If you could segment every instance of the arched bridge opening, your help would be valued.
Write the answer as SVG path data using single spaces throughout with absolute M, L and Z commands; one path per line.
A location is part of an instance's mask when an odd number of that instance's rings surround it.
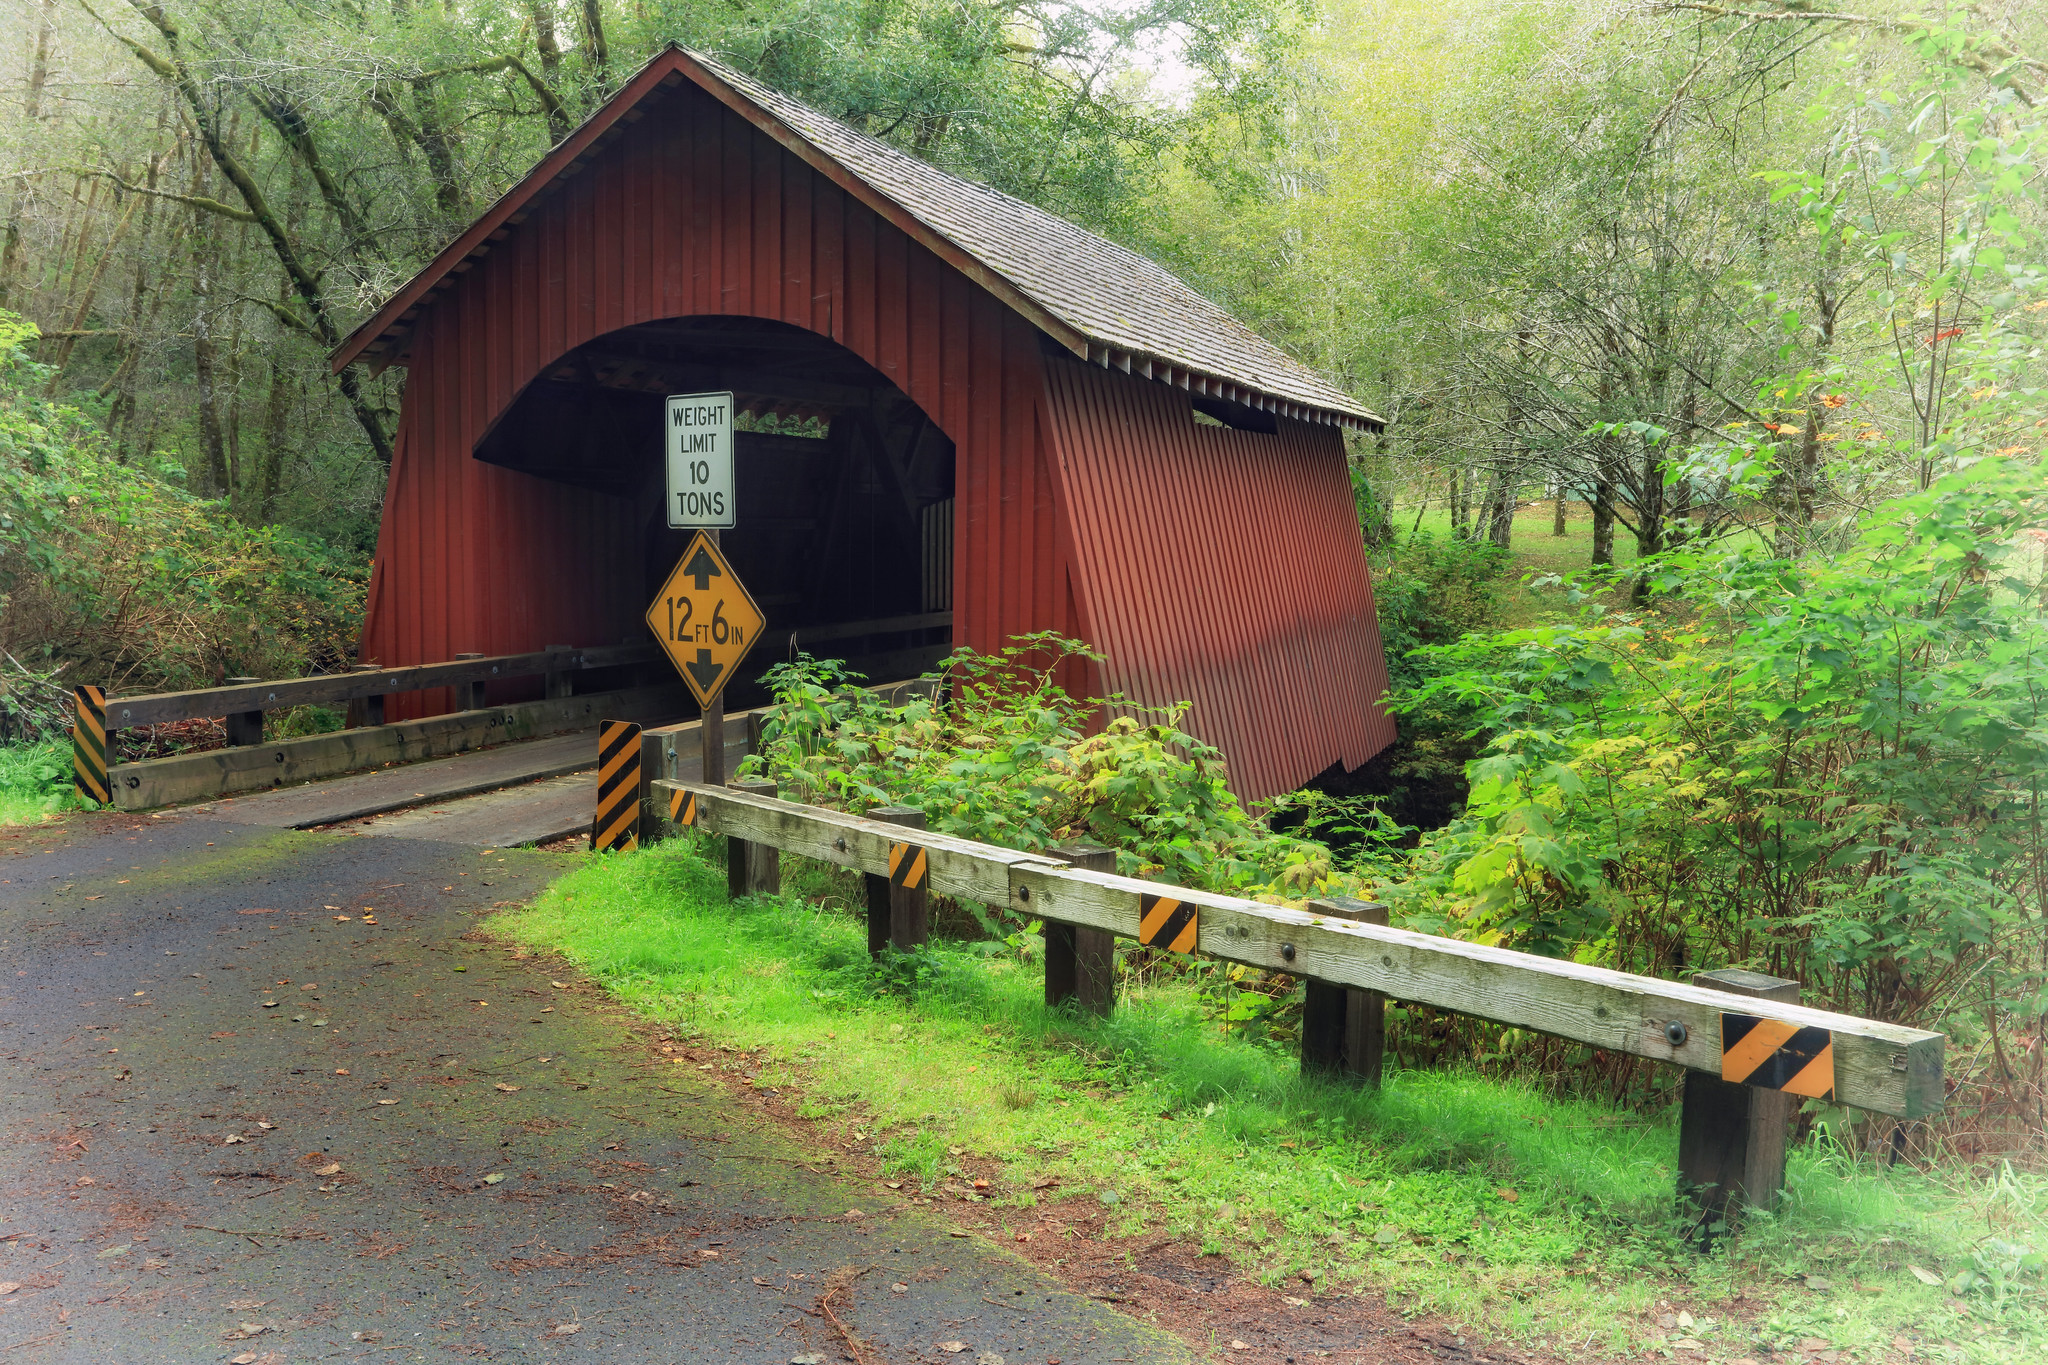
M 955 444 L 922 408 L 853 351 L 817 333 L 775 321 L 747 317 L 697 316 L 664 319 L 612 331 L 572 349 L 542 369 L 474 445 L 477 460 L 628 502 L 637 538 L 604 551 L 630 560 L 610 580 L 639 583 L 650 601 L 693 534 L 666 525 L 663 410 L 669 394 L 731 391 L 735 401 L 735 525 L 721 534 L 722 547 L 769 621 L 730 692 L 731 704 L 748 705 L 762 696 L 754 681 L 771 664 L 799 653 L 841 658 L 877 682 L 916 675 L 945 654 L 953 641 Z

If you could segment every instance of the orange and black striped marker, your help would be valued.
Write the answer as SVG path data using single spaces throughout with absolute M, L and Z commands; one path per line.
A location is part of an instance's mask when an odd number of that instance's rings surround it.
M 669 816 L 672 823 L 685 828 L 696 826 L 698 812 L 696 795 L 678 788 L 671 791 L 669 802 Z
M 889 881 L 892 886 L 913 890 L 924 887 L 928 868 L 926 851 L 918 846 L 906 843 L 893 843 L 890 850 L 889 863 Z
M 1723 1080 L 1831 1101 L 1835 1087 L 1831 1032 L 1823 1028 L 1798 1026 L 1754 1015 L 1727 1013 L 1721 1014 Z
M 81 797 L 102 805 L 110 804 L 105 695 L 103 689 L 93 686 L 79 686 L 74 689 L 76 716 L 73 731 L 75 788 Z
M 636 849 L 640 815 L 641 763 L 640 725 L 618 721 L 604 721 L 601 726 L 599 762 L 600 782 L 591 845 L 594 851 L 629 851 Z
M 1190 953 L 1194 951 L 1198 938 L 1197 907 L 1169 897 L 1141 894 L 1140 942 L 1147 946 L 1161 947 L 1173 952 Z

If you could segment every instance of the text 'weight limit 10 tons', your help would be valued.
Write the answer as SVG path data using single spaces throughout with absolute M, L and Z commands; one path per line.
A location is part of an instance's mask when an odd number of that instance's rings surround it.
M 728 528 L 735 526 L 733 428 L 734 406 L 731 392 L 668 396 L 664 432 L 667 495 L 667 524 L 671 529 Z
M 765 626 L 766 619 L 711 539 L 700 531 L 693 539 L 646 613 L 647 624 L 701 706 L 708 706 L 734 673 Z

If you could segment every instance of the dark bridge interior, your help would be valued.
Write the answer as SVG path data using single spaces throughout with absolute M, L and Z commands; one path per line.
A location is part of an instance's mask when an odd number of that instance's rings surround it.
M 731 390 L 738 413 L 735 527 L 723 533 L 721 545 L 768 618 L 768 629 L 742 671 L 746 680 L 796 651 L 846 659 L 877 682 L 914 675 L 946 652 L 951 640 L 954 445 L 948 436 L 878 371 L 836 342 L 799 328 L 760 319 L 700 317 L 645 324 L 607 334 L 565 354 L 526 388 L 477 443 L 476 458 L 524 473 L 625 498 L 644 511 L 637 555 L 648 600 L 681 555 L 692 533 L 667 529 L 664 512 L 663 401 L 670 394 Z M 733 704 L 744 704 L 756 694 L 735 683 Z

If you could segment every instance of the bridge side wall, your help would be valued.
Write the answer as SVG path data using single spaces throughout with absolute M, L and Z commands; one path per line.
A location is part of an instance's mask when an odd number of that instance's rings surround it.
M 1056 491 L 1071 530 L 1074 582 L 1111 690 L 1152 705 L 1190 701 L 1187 730 L 1225 752 L 1234 791 L 1254 799 L 1294 790 L 1335 762 L 1355 768 L 1394 741 L 1395 725 L 1380 703 L 1388 682 L 1365 554 L 1339 430 L 1280 418 L 1272 435 L 1196 423 L 1188 393 L 1077 362 L 1046 360 Z

